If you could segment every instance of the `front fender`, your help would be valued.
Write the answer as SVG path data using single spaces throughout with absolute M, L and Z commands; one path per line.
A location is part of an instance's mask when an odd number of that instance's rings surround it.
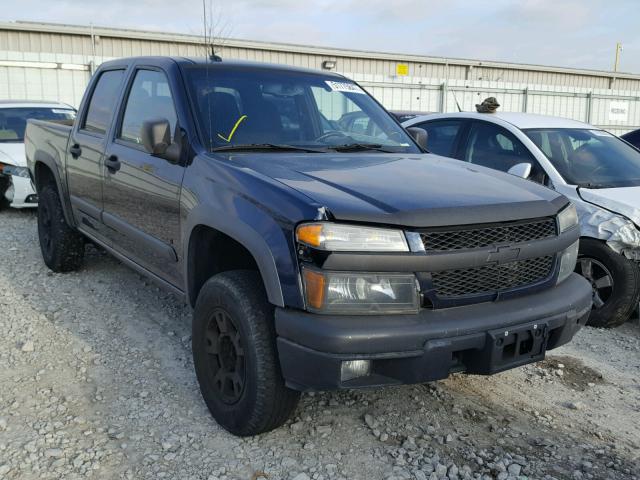
M 186 234 L 184 244 L 184 259 L 189 258 L 189 240 L 194 229 L 200 225 L 212 228 L 230 237 L 245 247 L 253 256 L 257 264 L 263 280 L 269 301 L 274 305 L 282 307 L 286 305 L 301 305 L 301 298 L 298 282 L 298 271 L 297 266 L 291 259 L 291 243 L 287 238 L 286 231 L 264 212 L 247 202 L 239 202 L 237 215 L 223 210 L 211 204 L 200 204 L 192 209 L 183 225 L 183 230 Z M 188 262 L 184 261 L 184 279 L 189 279 Z M 250 225 L 239 218 L 252 218 Z M 191 291 L 190 285 L 185 285 L 187 293 Z

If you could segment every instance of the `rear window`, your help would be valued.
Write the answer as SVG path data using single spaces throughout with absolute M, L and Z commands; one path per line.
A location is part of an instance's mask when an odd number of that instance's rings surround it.
M 72 122 L 75 117 L 76 113 L 71 107 L 60 106 L 59 108 L 43 107 L 28 107 L 0 108 L 0 142 L 23 142 L 27 120 L 32 119 L 51 121 L 57 121 L 65 123 Z
M 110 124 L 113 113 L 118 101 L 118 96 L 124 75 L 124 70 L 111 70 L 102 73 L 93 92 L 82 128 L 87 131 L 101 134 L 105 134 Z

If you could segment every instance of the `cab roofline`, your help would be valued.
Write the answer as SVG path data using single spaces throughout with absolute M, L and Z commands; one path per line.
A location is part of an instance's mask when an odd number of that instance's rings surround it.
M 205 65 L 213 69 L 222 69 L 231 67 L 277 71 L 305 73 L 320 75 L 344 79 L 343 75 L 333 72 L 325 70 L 291 66 L 287 65 L 271 63 L 231 59 L 211 60 L 209 56 L 205 57 L 156 56 L 139 56 L 137 57 L 129 57 L 112 60 L 102 63 L 101 67 L 108 68 L 112 66 L 120 66 L 133 63 L 143 63 L 147 62 L 151 64 L 158 62 L 165 62 L 169 60 L 174 62 L 181 66 L 196 65 Z

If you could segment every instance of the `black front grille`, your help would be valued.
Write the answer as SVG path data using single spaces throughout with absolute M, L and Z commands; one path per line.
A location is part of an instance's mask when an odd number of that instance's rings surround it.
M 500 264 L 489 264 L 484 266 L 466 269 L 452 270 L 432 273 L 432 281 L 438 297 L 446 298 L 494 293 L 537 284 L 549 279 L 553 273 L 554 255 Z
M 427 251 L 442 251 L 481 248 L 493 245 L 506 243 L 513 244 L 545 239 L 556 235 L 556 223 L 554 218 L 547 218 L 531 222 L 477 227 L 469 229 L 460 229 L 441 231 L 433 231 L 421 233 L 422 241 Z

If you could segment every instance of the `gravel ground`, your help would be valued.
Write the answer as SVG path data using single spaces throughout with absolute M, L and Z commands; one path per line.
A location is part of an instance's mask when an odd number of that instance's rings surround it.
M 104 478 L 147 479 L 376 479 L 640 479 L 640 329 L 636 322 L 611 331 L 586 328 L 573 343 L 552 353 L 545 362 L 486 378 L 460 375 L 433 384 L 373 390 L 304 395 L 294 419 L 277 431 L 250 439 L 238 439 L 225 432 L 211 419 L 198 391 L 190 353 L 190 309 L 104 253 L 90 247 L 85 267 L 80 272 L 61 275 L 48 272 L 40 257 L 34 212 L 0 211 L 0 479 Z

